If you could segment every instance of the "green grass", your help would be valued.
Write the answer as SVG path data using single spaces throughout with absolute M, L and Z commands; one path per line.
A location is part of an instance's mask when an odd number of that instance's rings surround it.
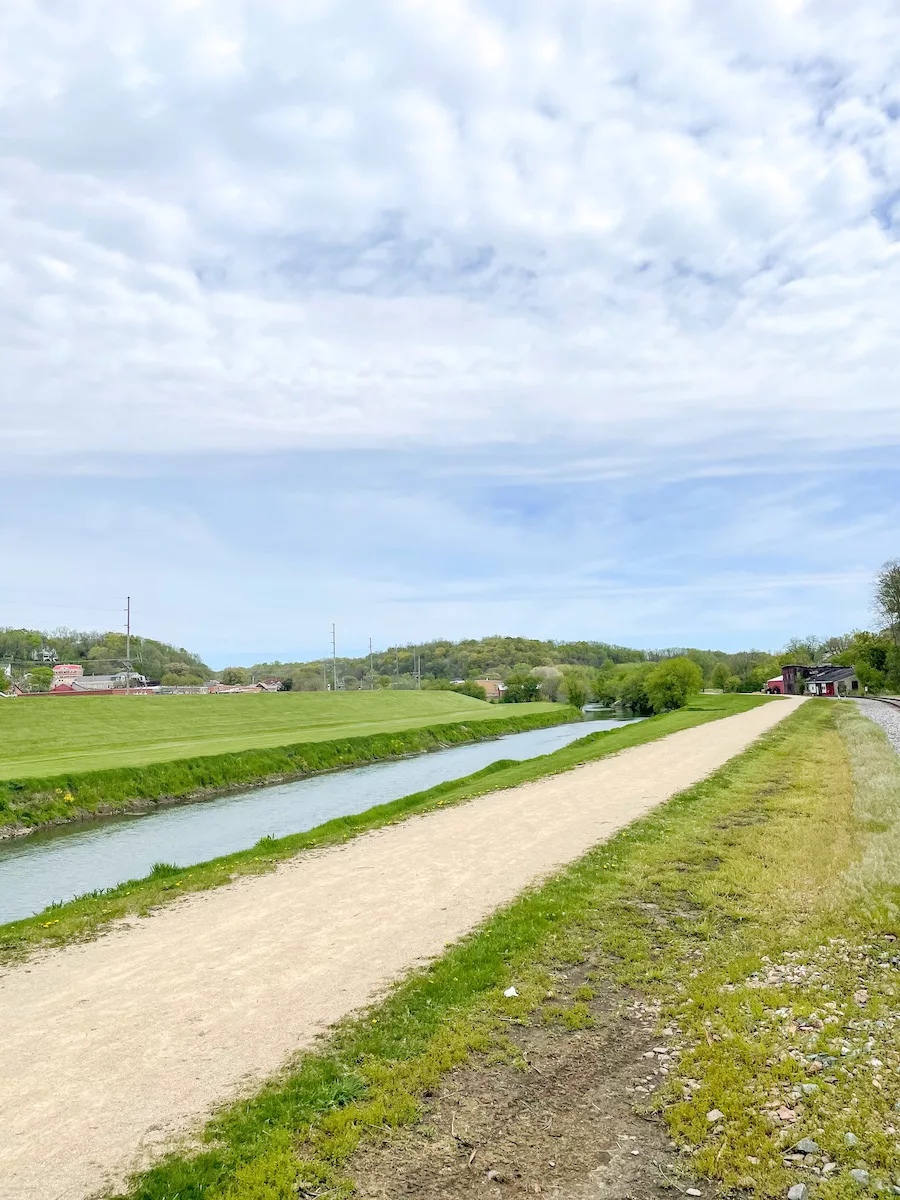
M 581 719 L 578 710 L 564 705 L 507 705 L 493 708 L 482 703 L 490 718 L 476 709 L 476 719 L 344 738 L 245 750 L 236 752 L 36 778 L 0 779 L 0 828 L 16 831 L 81 820 L 87 817 L 145 808 L 151 803 L 204 798 L 234 787 L 279 782 L 290 778 L 441 749 L 451 745 L 484 740 Z
M 400 819 L 446 805 L 462 803 L 484 793 L 541 778 L 684 729 L 739 713 L 764 703 L 780 703 L 757 696 L 731 695 L 702 695 L 682 710 L 610 730 L 591 733 L 555 752 L 520 762 L 502 761 L 468 777 L 367 810 L 360 814 L 339 818 L 308 831 L 278 839 L 267 838 L 246 850 L 182 869 L 173 868 L 62 904 L 56 905 L 35 916 L 0 926 L 0 961 L 12 961 L 43 945 L 57 945 L 94 936 L 119 917 L 136 914 L 142 915 L 189 892 L 223 886 L 238 876 L 268 872 L 279 862 L 311 849 L 333 844 Z
M 29 697 L 0 707 L 0 779 L 13 779 L 141 765 L 285 745 L 371 735 L 459 721 L 489 720 L 529 710 L 551 711 L 558 706 L 548 704 L 495 706 L 450 691 L 380 691 L 335 693 L 281 693 L 163 696 L 119 696 Z
M 900 1168 L 894 1123 L 900 1095 L 897 1042 L 898 870 L 887 849 L 900 821 L 900 760 L 849 704 L 812 700 L 710 779 L 674 798 L 538 888 L 527 892 L 425 969 L 414 972 L 380 1004 L 339 1026 L 317 1051 L 304 1055 L 254 1097 L 227 1107 L 208 1125 L 200 1149 L 175 1154 L 133 1180 L 129 1200 L 284 1200 L 297 1195 L 350 1196 L 354 1187 L 346 1171 L 359 1144 L 419 1120 L 425 1097 L 449 1070 L 473 1057 L 509 1054 L 508 1022 L 543 1022 L 574 1030 L 590 1022 L 590 986 L 566 996 L 558 967 L 578 962 L 591 980 L 604 980 L 659 1002 L 662 1024 L 675 1031 L 680 1057 L 655 1105 L 664 1115 L 690 1177 L 707 1176 L 726 1193 L 738 1188 L 760 1196 L 783 1197 L 791 1183 L 809 1180 L 823 1200 L 861 1194 L 847 1174 L 853 1166 L 867 1166 L 874 1182 L 894 1178 Z M 784 1155 L 803 1135 L 815 1138 L 837 1170 L 827 1178 L 816 1176 L 809 1165 L 785 1166 Z M 788 1102 L 797 1119 L 787 1125 L 773 1113 Z M 713 1107 L 725 1114 L 713 1127 L 705 1116 Z M 815 1078 L 819 1089 L 806 1096 L 800 1088 Z M 502 994 L 511 981 L 520 992 L 515 999 Z M 859 1138 L 858 1148 L 846 1146 L 847 1131 Z

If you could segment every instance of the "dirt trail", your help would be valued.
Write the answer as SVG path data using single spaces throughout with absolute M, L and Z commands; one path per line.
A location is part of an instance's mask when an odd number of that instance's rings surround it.
M 77 1200 L 120 1181 L 130 1169 L 149 1162 L 171 1135 L 188 1129 L 214 1106 L 273 1072 L 328 1024 L 369 1000 L 411 965 L 438 952 L 536 879 L 575 858 L 657 804 L 709 774 L 796 708 L 800 700 L 786 699 L 662 739 L 576 770 L 391 826 L 281 867 L 276 872 L 197 895 L 89 944 L 55 952 L 9 972 L 0 981 L 0 1200 Z

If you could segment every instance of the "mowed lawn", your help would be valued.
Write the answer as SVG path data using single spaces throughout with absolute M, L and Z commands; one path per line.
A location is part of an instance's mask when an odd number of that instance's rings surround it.
M 439 724 L 497 719 L 556 708 L 552 704 L 493 705 L 451 692 L 378 691 L 339 693 L 278 693 L 215 695 L 39 697 L 0 701 L 0 780 L 143 764 L 244 750 L 376 734 Z

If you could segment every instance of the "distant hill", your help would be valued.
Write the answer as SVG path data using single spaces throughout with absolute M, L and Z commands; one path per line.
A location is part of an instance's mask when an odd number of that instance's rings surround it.
M 390 678 L 394 686 L 414 686 L 418 661 L 423 681 L 430 684 L 477 678 L 492 674 L 502 678 L 519 667 L 551 666 L 559 663 L 600 668 L 605 664 L 645 661 L 645 652 L 602 642 L 585 641 L 565 642 L 499 636 L 453 641 L 441 639 L 376 651 L 371 658 L 375 677 Z M 273 662 L 256 664 L 252 669 L 256 676 L 268 674 L 293 681 L 293 686 L 305 690 L 323 686 L 323 659 L 311 662 Z M 337 660 L 338 677 L 348 682 L 368 678 L 369 656 L 354 658 L 342 657 Z M 331 662 L 329 658 L 324 669 L 330 682 Z
M 86 674 L 107 674 L 122 667 L 126 651 L 126 638 L 122 632 L 79 631 L 63 628 L 51 631 L 5 628 L 0 628 L 0 662 L 12 662 L 15 676 L 37 666 L 52 666 L 56 663 L 76 663 L 82 665 Z M 131 660 L 136 670 L 150 678 L 160 679 L 170 663 L 185 663 L 195 673 L 204 677 L 211 675 L 210 668 L 196 655 L 186 650 L 158 640 L 131 635 Z

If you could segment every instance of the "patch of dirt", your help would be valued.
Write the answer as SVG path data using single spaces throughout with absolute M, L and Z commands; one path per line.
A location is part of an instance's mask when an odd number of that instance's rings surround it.
M 679 1195 L 695 1185 L 682 1174 L 684 1167 L 660 1117 L 640 1114 L 671 1067 L 675 1053 L 659 1035 L 657 1009 L 622 990 L 610 988 L 588 1003 L 596 1027 L 571 1031 L 564 1026 L 544 1024 L 537 1013 L 531 1026 L 511 1026 L 508 1034 L 529 1065 L 473 1063 L 449 1073 L 438 1092 L 428 1098 L 420 1125 L 358 1151 L 346 1168 L 357 1184 L 360 1200 L 386 1200 L 413 1196 L 418 1200 L 446 1200 L 485 1195 L 539 1195 L 570 1200 L 652 1200 Z M 565 981 L 566 991 L 581 983 L 581 972 L 571 971 Z M 712 1195 L 710 1184 L 700 1184 L 697 1192 Z

